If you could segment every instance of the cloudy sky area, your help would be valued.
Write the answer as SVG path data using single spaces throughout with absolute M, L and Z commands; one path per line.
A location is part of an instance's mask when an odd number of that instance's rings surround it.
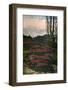
M 24 35 L 30 36 L 29 35 L 32 37 L 41 36 L 45 34 L 46 34 L 47 28 L 47 24 L 46 17 L 45 16 L 31 15 L 24 15 L 23 18 L 24 19 L 23 22 L 23 31 Z

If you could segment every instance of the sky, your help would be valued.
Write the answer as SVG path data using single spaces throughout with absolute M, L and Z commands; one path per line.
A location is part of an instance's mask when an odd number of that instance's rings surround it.
M 31 15 L 23 15 L 23 31 L 24 35 L 30 36 L 29 35 L 32 37 L 41 36 L 47 33 L 47 24 L 46 17 L 45 16 Z

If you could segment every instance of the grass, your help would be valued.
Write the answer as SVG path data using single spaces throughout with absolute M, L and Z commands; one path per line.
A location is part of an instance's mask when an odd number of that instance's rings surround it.
M 56 49 L 57 51 L 56 47 L 57 49 L 56 45 L 57 46 L 55 42 L 51 41 L 50 42 L 49 40 L 48 45 L 50 48 L 54 48 L 56 50 L 51 53 L 49 52 L 31 52 L 30 54 L 29 50 L 32 48 L 30 47 L 31 45 L 24 46 L 23 50 L 24 64 L 25 62 L 27 66 L 24 66 L 23 73 L 24 74 L 32 74 L 45 73 L 53 73 L 57 72 L 57 53 Z M 47 66 L 41 67 L 35 67 L 37 66 L 33 64 L 33 66 L 31 63 L 32 67 L 29 67 L 30 63 L 30 59 L 29 56 L 32 55 L 47 55 L 48 53 L 50 60 Z M 46 47 L 46 45 L 42 45 L 41 47 L 45 47 L 44 46 Z M 37 44 L 36 43 L 36 45 L 37 45 Z M 40 45 L 41 45 L 41 44 L 40 43 Z M 51 55 L 53 56 L 50 56 Z

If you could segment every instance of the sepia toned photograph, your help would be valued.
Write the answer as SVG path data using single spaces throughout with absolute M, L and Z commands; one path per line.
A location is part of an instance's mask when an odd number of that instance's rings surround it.
M 31 15 L 23 15 L 23 74 L 40 74 L 53 73 L 57 73 L 57 29 L 58 25 L 57 21 L 57 19 L 58 21 L 57 16 L 47 16 Z

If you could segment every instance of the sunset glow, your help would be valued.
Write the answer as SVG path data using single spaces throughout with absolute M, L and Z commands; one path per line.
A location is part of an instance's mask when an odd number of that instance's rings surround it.
M 47 23 L 46 18 L 38 18 L 38 16 L 36 17 L 35 15 L 34 17 L 30 16 L 32 17 L 24 16 L 24 23 L 23 21 L 24 29 L 24 34 L 26 35 L 30 35 L 34 37 L 38 35 L 41 35 L 46 34 L 47 28 Z

